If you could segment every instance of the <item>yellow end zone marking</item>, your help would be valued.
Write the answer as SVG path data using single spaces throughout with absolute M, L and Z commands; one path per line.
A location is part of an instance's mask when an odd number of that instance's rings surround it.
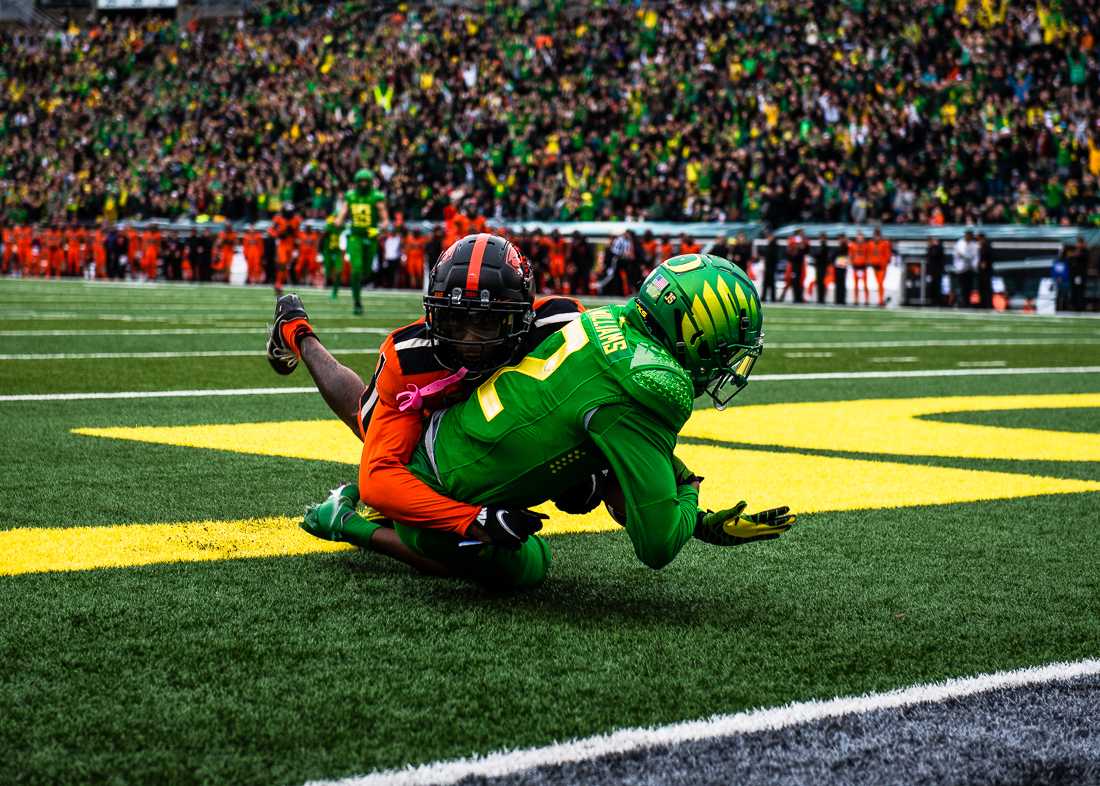
M 713 508 L 730 505 L 743 495 L 755 510 L 785 503 L 800 513 L 954 503 L 1010 497 L 1100 491 L 1100 482 L 1052 478 L 796 454 L 781 454 L 700 446 L 684 446 L 682 455 L 689 466 L 706 467 L 712 478 L 729 477 L 753 478 L 752 484 L 741 488 L 717 482 L 704 482 L 700 503 Z M 0 531 L 0 575 L 86 570 L 166 563 L 299 555 L 347 550 L 353 547 L 316 539 L 298 528 L 298 519 L 286 516 L 247 520 L 64 528 L 22 528 Z M 552 516 L 542 531 L 546 535 L 620 530 L 601 507 L 585 516 L 566 516 L 547 503 L 537 509 Z
M 870 460 L 826 457 L 795 453 L 772 453 L 756 450 L 736 450 L 707 446 L 682 446 L 678 450 L 687 465 L 707 476 L 700 490 L 700 506 L 714 509 L 746 498 L 752 511 L 786 504 L 797 513 L 889 508 L 960 503 L 1043 495 L 1100 491 L 1100 482 L 978 470 L 971 470 Z M 721 480 L 735 478 L 745 478 L 743 484 Z
M 1064 395 L 937 398 L 764 405 L 738 408 L 734 413 L 696 412 L 683 433 L 693 436 L 796 447 L 907 455 L 1100 461 L 1100 435 L 917 421 L 920 415 L 948 412 L 1038 408 L 1100 407 L 1100 394 Z M 684 445 L 677 449 L 688 465 L 712 479 L 703 485 L 700 504 L 714 508 L 745 498 L 754 510 L 785 503 L 800 513 L 954 503 L 1100 490 L 1100 482 L 801 454 Z M 193 561 L 302 554 L 348 548 L 313 538 L 297 528 L 297 519 L 278 517 L 254 520 L 50 529 L 29 528 L 0 531 L 0 575 Z M 253 454 L 358 464 L 361 445 L 341 422 L 324 420 L 194 426 L 76 429 L 77 434 Z M 581 517 L 563 516 L 548 503 L 538 509 L 553 516 L 542 532 L 549 535 L 619 529 L 602 508 Z
M 72 430 L 75 434 L 186 447 L 210 449 L 250 454 L 313 460 L 323 460 L 357 465 L 360 460 L 362 445 L 342 422 L 332 419 L 325 420 L 223 424 L 175 427 L 140 427 L 80 428 Z
M 681 433 L 685 436 L 728 440 L 749 444 L 881 454 L 957 457 L 961 458 L 1071 461 L 1100 461 L 1100 434 L 989 426 L 920 420 L 921 416 L 949 413 L 1025 409 L 1059 409 L 1100 407 L 1100 394 L 1060 394 L 889 399 L 759 405 L 735 408 L 734 413 L 698 410 Z
M 192 562 L 246 558 L 283 556 L 352 549 L 346 544 L 321 541 L 298 528 L 296 520 L 284 516 L 232 521 L 209 521 L 163 524 L 137 524 L 97 527 L 47 528 L 22 528 L 0 531 L 0 575 L 83 570 L 178 562 Z

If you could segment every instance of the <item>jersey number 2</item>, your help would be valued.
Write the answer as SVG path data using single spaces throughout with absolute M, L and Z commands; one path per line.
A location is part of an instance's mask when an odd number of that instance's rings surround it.
M 517 364 L 500 369 L 478 388 L 477 396 L 480 407 L 487 422 L 491 421 L 504 410 L 504 405 L 500 399 L 496 387 L 496 382 L 503 374 L 518 373 L 540 381 L 545 380 L 555 372 L 569 355 L 582 348 L 589 342 L 589 338 L 580 320 L 573 320 L 562 329 L 564 340 L 562 345 L 546 359 L 525 357 Z

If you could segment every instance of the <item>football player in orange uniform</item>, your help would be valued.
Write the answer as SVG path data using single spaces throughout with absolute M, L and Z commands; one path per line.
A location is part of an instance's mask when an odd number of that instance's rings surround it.
M 280 213 L 275 216 L 269 231 L 272 236 L 276 238 L 276 269 L 274 285 L 276 297 L 281 296 L 283 287 L 287 281 L 297 244 L 298 235 L 301 224 L 301 217 L 295 214 L 293 203 L 284 202 Z
M 584 311 L 578 301 L 563 297 L 531 298 L 531 266 L 512 244 L 502 238 L 483 233 L 462 238 L 443 253 L 432 270 L 425 305 L 426 316 L 389 334 L 382 344 L 373 376 L 367 384 L 356 372 L 338 363 L 317 338 L 296 294 L 279 299 L 266 351 L 275 371 L 287 375 L 304 361 L 328 406 L 364 441 L 359 477 L 361 498 L 386 518 L 415 526 L 454 532 L 477 541 L 509 542 L 510 535 L 498 529 L 499 520 L 484 515 L 484 508 L 443 497 L 416 478 L 406 467 L 430 414 L 467 398 L 474 388 L 497 369 L 516 360 Z M 383 528 L 371 535 L 371 547 L 426 570 L 435 568 L 402 544 L 392 529 Z M 582 512 L 597 504 L 594 487 L 558 503 L 569 512 Z M 517 521 L 526 521 L 518 510 L 512 512 Z

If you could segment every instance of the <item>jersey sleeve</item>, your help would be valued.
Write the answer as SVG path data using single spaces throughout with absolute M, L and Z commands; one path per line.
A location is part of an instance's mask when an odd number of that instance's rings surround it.
M 363 396 L 359 416 L 364 442 L 359 473 L 360 494 L 363 501 L 391 519 L 408 525 L 453 532 L 463 535 L 479 513 L 481 507 L 453 500 L 436 492 L 411 473 L 406 466 L 422 433 L 422 413 L 420 409 L 399 410 L 396 399 L 398 393 L 405 389 L 406 378 L 403 374 L 393 346 L 392 337 L 388 337 L 381 349 L 378 366 Z
M 622 489 L 626 510 L 626 529 L 639 559 L 649 567 L 659 569 L 671 562 L 694 533 L 698 509 L 698 490 L 690 484 L 677 487 L 672 462 L 675 434 L 666 425 L 646 411 L 630 404 L 617 404 L 599 408 L 587 424 L 590 437 L 606 457 Z

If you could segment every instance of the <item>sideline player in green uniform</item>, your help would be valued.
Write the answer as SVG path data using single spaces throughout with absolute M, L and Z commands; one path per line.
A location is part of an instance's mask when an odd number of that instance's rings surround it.
M 370 278 L 371 267 L 378 253 L 378 236 L 381 229 L 390 222 L 385 202 L 385 195 L 374 187 L 374 173 L 363 168 L 354 175 L 355 186 L 346 192 L 344 202 L 336 216 L 337 225 L 343 227 L 350 213 L 350 229 L 347 241 L 347 250 L 350 267 L 350 286 L 353 298 L 353 313 L 362 315 L 361 288 L 365 277 Z
M 795 522 L 785 506 L 747 517 L 744 502 L 715 513 L 698 510 L 699 479 L 672 456 L 677 435 L 692 412 L 694 398 L 705 393 L 721 408 L 743 387 L 762 348 L 762 311 L 755 288 L 743 272 L 724 259 L 694 253 L 666 260 L 646 279 L 638 296 L 621 306 L 607 306 L 587 312 L 544 341 L 518 363 L 498 370 L 466 401 L 433 414 L 408 468 L 439 493 L 467 502 L 521 508 L 537 505 L 605 468 L 617 479 L 625 510 L 617 512 L 641 561 L 656 569 L 668 564 L 692 537 L 716 545 L 732 545 L 779 536 Z M 447 567 L 451 573 L 494 584 L 534 586 L 543 580 L 551 557 L 545 540 L 532 534 L 514 551 L 396 523 L 396 534 L 414 551 Z M 347 485 L 308 513 L 303 526 L 317 536 L 353 541 L 376 525 L 355 513 L 359 490 Z
M 326 219 L 322 242 L 322 256 L 325 279 L 326 284 L 332 284 L 332 292 L 331 296 L 334 301 L 337 297 L 341 278 L 343 273 L 344 253 L 340 245 L 341 226 L 336 222 L 335 216 L 330 216 Z

